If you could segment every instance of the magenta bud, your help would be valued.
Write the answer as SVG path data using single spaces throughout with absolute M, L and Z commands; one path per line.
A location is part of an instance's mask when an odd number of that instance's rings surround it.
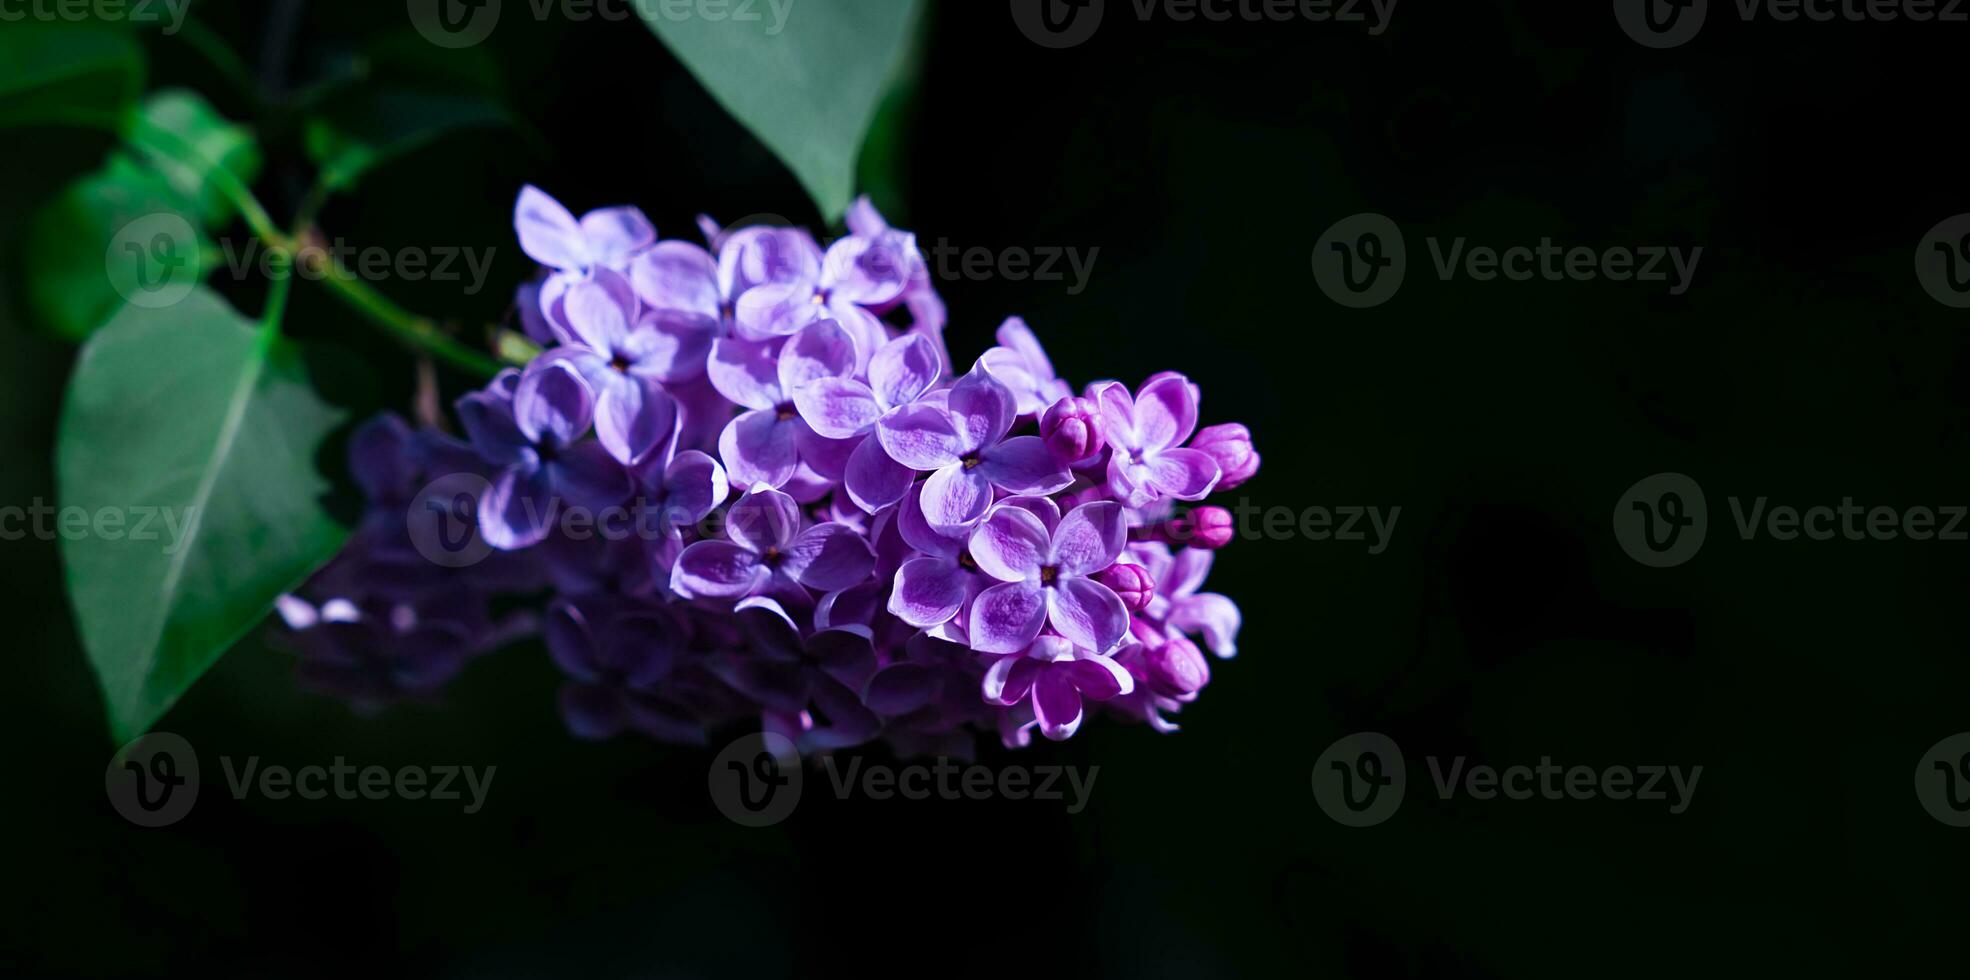
M 1208 427 L 1198 432 L 1191 442 L 1189 447 L 1205 452 L 1219 464 L 1222 475 L 1215 489 L 1222 490 L 1232 489 L 1250 479 L 1259 469 L 1260 457 L 1254 450 L 1249 430 L 1243 424 L 1227 423 Z
M 1045 444 L 1057 459 L 1065 463 L 1074 463 L 1096 455 L 1106 446 L 1099 409 L 1091 399 L 1066 396 L 1047 409 L 1040 420 L 1040 432 Z
M 1226 546 L 1235 536 L 1232 514 L 1222 507 L 1207 506 L 1194 508 L 1185 515 L 1167 522 L 1165 536 L 1170 543 L 1215 550 Z
M 1094 576 L 1095 581 L 1106 586 L 1119 596 L 1128 610 L 1132 612 L 1141 611 L 1147 607 L 1154 596 L 1155 584 L 1147 569 L 1141 565 L 1116 563 Z
M 1153 694 L 1168 698 L 1188 699 L 1209 683 L 1210 673 L 1206 659 L 1197 646 L 1186 637 L 1177 634 L 1161 646 L 1148 650 L 1144 658 L 1148 684 Z

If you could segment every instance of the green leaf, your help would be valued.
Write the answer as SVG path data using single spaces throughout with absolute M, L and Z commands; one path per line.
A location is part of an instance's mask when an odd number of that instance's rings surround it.
M 84 347 L 70 382 L 57 438 L 59 501 L 90 519 L 84 533 L 65 535 L 62 547 L 70 596 L 86 650 L 104 692 L 112 734 L 120 742 L 146 730 L 236 641 L 268 613 L 277 597 L 333 556 L 346 534 L 319 505 L 328 485 L 315 469 L 314 454 L 341 415 L 313 394 L 294 347 L 238 315 L 217 294 L 198 286 L 172 306 L 128 306 Z M 122 517 L 120 531 L 104 524 Z
M 250 131 L 223 118 L 203 98 L 187 90 L 168 90 L 151 95 L 142 106 L 137 127 L 145 159 L 186 201 L 207 227 L 218 227 L 233 214 L 232 200 L 212 182 L 215 168 L 228 170 L 240 185 L 250 185 L 257 176 L 262 162 L 261 153 Z M 176 136 L 171 141 L 143 138 L 145 131 L 161 131 Z
M 52 334 L 74 341 L 80 341 L 108 321 L 126 302 L 118 287 L 159 289 L 200 279 L 200 254 L 211 249 L 179 195 L 156 175 L 118 154 L 100 171 L 73 183 L 37 210 L 27 228 L 21 261 L 26 302 L 38 325 Z
M 0 30 L 0 126 L 71 119 L 78 113 L 95 117 L 118 116 L 127 111 L 141 91 L 144 62 L 137 42 L 126 33 L 105 27 L 39 23 L 13 23 Z
M 755 20 L 668 15 L 666 4 L 635 4 L 655 33 L 728 111 L 749 129 L 794 172 L 829 222 L 841 216 L 853 196 L 857 158 L 895 65 L 901 61 L 921 0 L 847 0 L 828 4 L 759 4 Z
M 507 126 L 509 119 L 498 103 L 482 97 L 399 90 L 370 92 L 341 102 L 308 121 L 305 135 L 308 154 L 322 170 L 321 183 L 335 191 L 352 186 L 367 172 L 391 160 L 413 152 L 449 134 L 468 129 Z

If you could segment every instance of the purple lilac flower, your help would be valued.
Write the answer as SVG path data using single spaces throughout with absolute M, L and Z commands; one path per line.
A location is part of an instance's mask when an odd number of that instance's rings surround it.
M 983 678 L 983 694 L 989 702 L 1008 707 L 1028 700 L 1041 733 L 1051 740 L 1063 740 L 1072 736 L 1083 722 L 1083 700 L 1104 701 L 1133 692 L 1135 683 L 1130 673 L 1109 657 L 1094 654 L 1062 637 L 1049 635 L 1037 637 L 1024 651 L 995 659 Z
M 626 466 L 635 465 L 673 437 L 678 409 L 662 384 L 677 377 L 679 358 L 704 358 L 711 342 L 703 337 L 702 349 L 693 352 L 687 348 L 698 339 L 677 337 L 662 330 L 654 319 L 645 319 L 628 281 L 609 269 L 598 269 L 590 279 L 571 285 L 558 302 L 559 321 L 568 324 L 564 345 L 546 353 L 537 363 L 564 362 L 575 369 L 595 393 L 595 425 L 597 437 L 610 454 Z
M 719 452 L 734 484 L 779 489 L 795 478 L 804 464 L 823 480 L 839 479 L 856 444 L 851 440 L 830 439 L 815 432 L 799 412 L 790 394 L 812 379 L 840 376 L 854 369 L 854 343 L 840 327 L 824 322 L 791 338 L 757 342 L 725 337 L 714 344 L 708 374 L 719 393 L 747 410 L 730 421 L 719 436 Z
M 634 208 L 605 209 L 578 219 L 531 187 L 516 204 L 516 233 L 543 270 L 519 291 L 522 324 L 544 350 L 456 403 L 468 443 L 382 415 L 351 438 L 350 468 L 369 505 L 348 549 L 302 590 L 279 603 L 305 682 L 371 703 L 428 696 L 470 659 L 522 633 L 540 632 L 562 675 L 561 712 L 577 738 L 607 738 L 624 732 L 697 745 L 724 726 L 750 724 L 786 736 L 803 754 L 883 740 L 896 752 L 969 756 L 977 735 L 994 731 L 1008 748 L 1074 735 L 1091 709 L 1165 732 L 1211 680 L 1200 642 L 1222 658 L 1235 654 L 1241 614 L 1228 597 L 1200 591 L 1215 549 L 1231 543 L 1228 513 L 1199 499 L 1253 477 L 1259 461 L 1248 430 L 1234 423 L 1197 430 L 1200 388 L 1177 372 L 1155 374 L 1136 391 L 1102 382 L 1075 396 L 1024 321 L 1011 317 L 968 372 L 955 372 L 942 336 L 947 314 L 911 234 L 891 227 L 864 198 L 848 212 L 849 235 L 824 249 L 800 228 L 705 229 L 709 246 L 662 240 Z M 425 487 L 447 474 L 475 474 L 489 481 L 474 515 L 440 514 L 450 532 L 467 516 L 498 552 L 468 569 L 441 568 L 418 553 Z M 519 608 L 495 626 L 493 601 Z
M 1197 421 L 1197 397 L 1193 386 L 1180 375 L 1168 374 L 1150 380 L 1132 398 L 1124 386 L 1112 382 L 1098 385 L 1091 394 L 1100 410 L 1107 439 L 1113 451 L 1108 468 L 1108 489 L 1129 507 L 1143 507 L 1165 497 L 1195 501 L 1209 494 L 1221 476 L 1216 460 L 1199 450 L 1178 448 L 1191 435 Z
M 597 267 L 621 270 L 636 253 L 654 243 L 657 232 L 640 211 L 632 207 L 611 207 L 588 212 L 578 221 L 561 203 L 532 185 L 523 188 L 516 204 L 514 221 L 523 252 L 536 261 L 561 273 L 585 276 Z
M 885 452 L 898 463 L 919 471 L 933 471 L 923 491 L 923 511 L 930 524 L 941 529 L 963 528 L 978 522 L 992 502 L 994 488 L 1013 494 L 1051 494 L 1067 487 L 1073 478 L 1036 435 L 1006 438 L 1016 417 L 1016 401 L 1011 391 L 979 364 L 950 390 L 946 408 L 920 402 L 884 416 L 877 427 Z
M 514 381 L 509 371 L 485 390 L 462 398 L 457 407 L 475 450 L 489 463 L 501 467 L 478 509 L 482 534 L 492 547 L 510 550 L 538 544 L 547 535 L 563 503 L 595 513 L 623 502 L 633 490 L 629 474 L 599 443 L 577 441 L 589 430 L 593 417 L 593 394 L 580 374 L 564 363 L 541 359 Z
M 1027 648 L 1045 625 L 1082 648 L 1098 654 L 1112 653 L 1126 634 L 1130 617 L 1120 597 L 1092 577 L 1113 563 L 1126 547 L 1126 516 L 1118 503 L 1102 502 L 1081 505 L 1062 517 L 1050 499 L 1011 498 L 997 507 L 969 538 L 969 550 L 981 570 L 1001 583 L 984 590 L 972 604 L 967 633 L 973 649 L 990 653 L 1012 653 Z
M 569 679 L 562 687 L 559 704 L 566 723 L 577 737 L 594 740 L 609 739 L 627 730 L 636 730 L 659 740 L 683 744 L 704 744 L 705 730 L 689 708 L 665 692 L 684 654 L 681 625 L 659 609 L 615 609 L 603 602 L 580 603 L 557 601 L 545 621 L 544 634 L 550 656 Z
M 672 590 L 685 597 L 739 598 L 765 594 L 806 596 L 803 586 L 825 592 L 849 588 L 868 578 L 876 559 L 869 545 L 853 528 L 837 523 L 820 523 L 803 530 L 801 510 L 792 498 L 775 490 L 758 490 L 736 501 L 726 514 L 728 541 L 706 540 L 692 544 L 678 557 L 671 581 Z
M 1056 376 L 1054 367 L 1033 332 L 1021 317 L 1010 317 L 1000 326 L 996 335 L 1000 346 L 988 350 L 980 361 L 1015 393 L 1017 410 L 1020 415 L 1037 415 L 1061 399 L 1072 395 L 1071 387 Z
M 874 435 L 877 424 L 926 395 L 941 376 L 941 362 L 934 343 L 921 335 L 911 335 L 893 340 L 881 347 L 869 361 L 867 382 L 843 374 L 817 377 L 801 385 L 791 394 L 802 417 L 821 437 L 839 440 L 860 439 L 847 463 L 844 486 L 854 503 L 870 514 L 899 501 L 914 479 L 914 470 L 892 459 Z M 830 328 L 829 320 L 803 329 L 803 333 Z
M 1241 612 L 1235 602 L 1220 594 L 1199 592 L 1214 562 L 1214 551 L 1187 547 L 1172 555 L 1168 547 L 1158 542 L 1130 544 L 1130 557 L 1146 567 L 1157 584 L 1156 594 L 1145 611 L 1149 617 L 1184 633 L 1203 636 L 1208 647 L 1219 657 L 1228 659 L 1237 655 L 1237 635 L 1242 624 Z

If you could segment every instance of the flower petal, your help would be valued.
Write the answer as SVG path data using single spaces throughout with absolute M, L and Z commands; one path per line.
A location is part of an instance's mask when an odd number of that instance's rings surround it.
M 571 285 L 559 300 L 561 319 L 580 343 L 607 357 L 622 348 L 638 313 L 637 300 L 627 280 L 617 273 L 602 267 L 588 279 Z
M 684 549 L 673 568 L 670 582 L 672 590 L 687 598 L 707 597 L 724 598 L 738 598 L 752 594 L 762 586 L 769 574 L 752 551 L 730 542 L 712 540 L 696 542 Z
M 1011 655 L 998 658 L 988 668 L 982 683 L 982 693 L 985 700 L 995 705 L 1006 706 L 1017 704 L 1026 697 L 1044 665 L 1041 661 L 1019 655 Z
M 562 270 L 586 270 L 589 260 L 583 234 L 573 215 L 555 199 L 531 184 L 522 188 L 516 203 L 514 223 L 524 253 L 543 265 Z
M 871 434 L 862 440 L 851 455 L 845 471 L 845 489 L 856 506 L 871 514 L 902 500 L 914 485 L 915 471 L 891 460 L 877 436 Z
M 581 217 L 579 226 L 586 243 L 586 248 L 594 263 L 614 269 L 623 267 L 633 254 L 656 241 L 656 230 L 640 210 L 633 207 L 610 207 L 591 211 Z
M 869 365 L 870 382 L 876 397 L 884 408 L 896 408 L 913 402 L 924 392 L 934 386 L 941 375 L 941 361 L 934 342 L 920 334 L 912 334 L 887 343 L 876 352 Z
M 970 594 L 972 576 L 954 560 L 946 558 L 918 557 L 907 560 L 898 570 L 887 608 L 890 612 L 909 625 L 924 629 L 943 624 L 955 617 Z
M 737 334 L 749 340 L 762 341 L 792 335 L 817 319 L 822 311 L 813 301 L 814 287 L 806 281 L 762 284 L 749 289 L 736 299 L 734 320 Z
M 817 525 L 802 532 L 785 548 L 785 559 L 779 571 L 813 589 L 828 592 L 849 588 L 867 579 L 874 567 L 875 556 L 865 539 L 851 526 L 831 522 Z
M 1221 658 L 1231 658 L 1237 655 L 1236 637 L 1242 624 L 1242 616 L 1235 602 L 1225 596 L 1213 593 L 1199 593 L 1173 602 L 1171 606 L 1170 625 L 1186 632 L 1202 633 L 1210 650 Z
M 911 484 L 896 516 L 898 530 L 904 540 L 912 549 L 930 556 L 956 558 L 963 546 L 968 533 L 948 534 L 937 530 L 929 524 L 922 511 L 923 482 Z
M 1015 397 L 1007 386 L 994 377 L 982 366 L 976 366 L 950 390 L 948 406 L 960 436 L 961 452 L 992 446 L 999 442 L 1010 429 L 1017 413 Z
M 1006 582 L 991 587 L 980 593 L 972 603 L 967 632 L 971 647 L 979 652 L 994 653 L 1018 653 L 1031 644 L 1047 618 L 1048 600 L 1039 587 L 1025 582 Z
M 925 518 L 934 529 L 947 532 L 968 527 L 984 516 L 992 500 L 993 492 L 990 483 L 981 477 L 977 470 L 968 469 L 960 463 L 937 470 L 926 480 L 922 498 L 922 507 Z
M 883 668 L 870 678 L 862 693 L 863 704 L 878 714 L 893 717 L 913 712 L 932 702 L 940 693 L 941 675 L 936 671 L 920 664 L 901 662 Z
M 554 461 L 543 466 L 543 472 L 551 477 L 552 491 L 570 506 L 583 509 L 591 516 L 622 504 L 634 491 L 634 482 L 627 470 L 597 442 L 584 442 L 563 450 Z
M 968 542 L 970 553 L 981 570 L 995 579 L 1006 582 L 1024 582 L 1038 579 L 1042 565 L 1047 563 L 1050 548 L 1048 532 L 1040 520 L 1030 512 L 1019 507 L 998 507 L 972 533 Z
M 1094 655 L 1085 655 L 1064 663 L 1057 664 L 1054 669 L 1064 672 L 1085 698 L 1102 701 L 1129 694 L 1134 690 L 1134 679 L 1130 672 L 1110 657 Z
M 801 519 L 799 507 L 789 495 L 770 489 L 749 493 L 733 504 L 726 514 L 726 534 L 730 540 L 756 553 L 764 553 L 770 549 L 783 549 L 799 534 Z
M 1046 447 L 1043 440 L 1036 436 L 1021 436 L 1006 440 L 985 450 L 977 470 L 986 481 L 1013 494 L 1050 494 L 1065 488 L 1073 482 L 1073 475 Z
M 803 328 L 786 342 L 779 355 L 778 378 L 782 392 L 792 396 L 801 386 L 823 378 L 842 378 L 855 374 L 856 354 L 855 343 L 845 329 L 834 320 L 820 320 Z
M 1057 668 L 1049 668 L 1040 673 L 1034 684 L 1033 695 L 1033 706 L 1039 729 L 1046 738 L 1057 741 L 1069 738 L 1077 731 L 1084 717 L 1081 694 L 1075 686 L 1069 673 Z
M 1048 593 L 1048 620 L 1056 631 L 1079 647 L 1105 656 L 1118 648 L 1128 629 L 1129 617 L 1125 606 L 1119 596 L 1105 586 L 1086 578 L 1063 578 Z
M 848 439 L 864 433 L 884 414 L 874 393 L 864 383 L 847 378 L 823 377 L 793 389 L 795 405 L 803 418 L 818 434 L 831 439 Z
M 721 314 L 716 262 L 703 248 L 685 241 L 673 240 L 660 242 L 636 258 L 630 266 L 630 280 L 641 302 L 652 308 L 690 314 L 717 320 Z
M 1196 426 L 1198 408 L 1194 389 L 1185 377 L 1166 373 L 1149 382 L 1135 396 L 1133 420 L 1139 440 L 1138 448 L 1151 452 L 1179 445 L 1189 438 Z
M 730 492 L 724 469 L 716 460 L 702 452 L 693 450 L 678 454 L 666 469 L 663 479 L 664 524 L 673 527 L 695 524 L 724 502 Z
M 731 338 L 720 338 L 713 343 L 706 371 L 714 387 L 729 400 L 749 409 L 773 409 L 787 399 L 779 385 L 776 360 L 780 344 L 776 342 L 753 342 Z
M 1052 556 L 1063 572 L 1074 575 L 1091 575 L 1112 565 L 1126 547 L 1128 531 L 1127 515 L 1119 503 L 1111 501 L 1097 501 L 1078 506 L 1063 518 L 1052 537 Z
M 1217 462 L 1208 454 L 1198 450 L 1180 448 L 1162 450 L 1148 464 L 1148 484 L 1162 495 L 1183 500 L 1197 500 L 1209 495 L 1221 477 L 1221 471 Z
M 564 361 L 541 361 L 528 368 L 522 377 L 514 398 L 514 417 L 521 433 L 533 444 L 571 445 L 590 428 L 593 416 L 593 392 L 574 368 Z
M 596 406 L 595 427 L 597 438 L 611 455 L 626 466 L 636 465 L 667 441 L 675 431 L 676 405 L 656 382 L 621 376 L 604 383 Z
M 930 404 L 918 403 L 887 414 L 878 423 L 877 432 L 884 449 L 893 460 L 916 471 L 936 470 L 958 462 L 965 449 L 955 421 L 947 411 Z
M 745 412 L 727 424 L 719 439 L 720 454 L 732 482 L 737 486 L 775 488 L 782 486 L 792 479 L 799 462 L 799 454 L 795 443 L 796 425 L 779 421 L 776 412 L 771 409 Z
M 554 520 L 556 509 L 550 479 L 538 469 L 517 466 L 507 468 L 488 488 L 478 508 L 479 527 L 484 540 L 497 550 L 510 551 L 531 547 L 546 538 Z

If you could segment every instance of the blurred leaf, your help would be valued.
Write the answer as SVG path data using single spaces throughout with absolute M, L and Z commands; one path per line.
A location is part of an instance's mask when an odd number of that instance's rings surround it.
M 149 96 L 139 113 L 140 127 L 174 134 L 176 141 L 144 140 L 145 158 L 189 204 L 207 227 L 221 226 L 234 212 L 230 199 L 213 184 L 214 168 L 225 168 L 243 185 L 250 185 L 258 175 L 262 161 L 260 151 L 250 131 L 221 117 L 201 96 L 186 90 L 166 90 Z
M 323 170 L 321 181 L 331 189 L 343 189 L 356 183 L 369 170 L 419 149 L 447 135 L 465 129 L 505 126 L 509 118 L 496 102 L 475 96 L 457 96 L 401 90 L 368 93 L 344 100 L 307 122 L 306 143 L 308 154 Z
M 144 62 L 138 43 L 126 33 L 105 27 L 39 23 L 9 23 L 0 33 L 0 126 L 70 118 L 79 113 L 92 116 L 119 116 L 128 111 L 141 91 Z
M 857 160 L 878 105 L 901 59 L 920 5 L 919 0 L 872 0 L 821 5 L 760 5 L 755 19 L 666 16 L 667 5 L 636 5 L 653 30 L 719 102 L 774 152 L 798 177 L 829 222 L 838 219 L 853 196 Z
M 112 735 L 121 742 L 147 729 L 239 638 L 267 613 L 276 598 L 334 555 L 345 535 L 318 503 L 329 487 L 313 466 L 316 449 L 341 417 L 311 390 L 295 348 L 240 316 L 215 294 L 200 286 L 172 306 L 128 306 L 84 347 L 69 385 L 58 434 L 57 462 L 60 503 L 90 516 L 92 532 L 66 536 L 62 546 L 69 592 L 86 649 L 104 693 Z M 104 514 L 123 518 L 117 534 L 102 531 Z
M 436 50 L 414 30 L 406 29 L 370 40 L 337 71 L 344 80 L 324 89 L 305 125 L 305 142 L 310 157 L 323 169 L 323 182 L 331 189 L 343 189 L 358 182 L 365 173 L 459 131 L 515 125 L 502 106 L 499 67 L 489 52 L 481 49 Z
M 928 38 L 931 8 L 926 7 L 910 30 L 903 56 L 896 65 L 872 123 L 857 166 L 858 187 L 862 193 L 869 195 L 882 213 L 898 220 L 906 213 L 909 135 L 918 107 L 922 61 Z
M 182 198 L 159 177 L 119 154 L 112 157 L 103 170 L 73 183 L 37 211 L 27 229 L 21 262 L 27 305 L 41 327 L 58 336 L 79 341 L 107 322 L 125 302 L 110 274 L 110 263 L 130 261 L 133 257 L 116 253 L 129 227 L 160 215 L 174 215 L 187 220 L 186 228 L 197 224 Z M 196 240 L 185 245 L 202 251 L 210 249 L 201 235 L 194 233 Z M 137 242 L 140 251 L 135 260 L 150 261 L 141 251 L 147 243 Z

